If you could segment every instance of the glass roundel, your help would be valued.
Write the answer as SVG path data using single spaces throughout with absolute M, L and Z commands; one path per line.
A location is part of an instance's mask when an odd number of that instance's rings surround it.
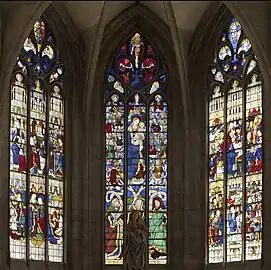
M 168 79 L 162 60 L 149 40 L 139 32 L 135 32 L 120 45 L 113 57 L 105 77 L 106 84 L 105 95 L 105 205 L 105 226 L 104 255 L 106 264 L 123 264 L 122 254 L 127 244 L 126 228 L 133 210 L 138 210 L 148 229 L 148 264 L 167 264 L 167 209 L 168 154 L 167 150 L 168 138 L 168 108 L 166 84 Z

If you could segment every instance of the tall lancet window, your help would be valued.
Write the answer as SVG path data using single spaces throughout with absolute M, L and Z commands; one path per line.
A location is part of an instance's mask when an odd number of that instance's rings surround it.
M 52 31 L 42 18 L 36 21 L 32 30 L 26 39 L 18 56 L 11 80 L 10 113 L 10 162 L 9 185 L 9 237 L 10 257 L 16 259 L 43 260 L 57 262 L 63 262 L 63 243 L 64 181 L 64 113 L 63 82 L 65 70 L 64 66 L 60 64 L 57 43 Z
M 162 61 L 154 47 L 147 38 L 137 31 L 121 44 L 114 56 L 106 74 L 105 105 L 105 227 L 105 237 L 104 248 L 106 264 L 122 264 L 123 260 L 120 255 L 127 245 L 126 231 L 128 231 L 130 212 L 137 209 L 145 221 L 149 231 L 148 248 L 146 254 L 149 264 L 165 264 L 167 260 L 167 159 L 168 106 L 166 84 L 168 79 L 166 71 Z
M 232 18 L 230 22 L 222 33 L 218 41 L 214 64 L 210 65 L 210 81 L 208 134 L 209 142 L 209 173 L 208 178 L 209 202 L 208 241 L 208 263 L 247 261 L 260 259 L 262 250 L 262 169 L 263 159 L 262 94 L 262 80 L 256 57 L 251 44 L 245 35 L 240 24 L 236 18 Z

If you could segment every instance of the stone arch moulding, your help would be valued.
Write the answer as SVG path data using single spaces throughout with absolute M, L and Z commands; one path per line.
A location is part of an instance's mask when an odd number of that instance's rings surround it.
M 79 38 L 75 29 L 75 27 L 70 19 L 69 15 L 65 11 L 61 10 L 58 3 L 54 3 L 49 5 L 42 15 L 54 31 L 59 47 L 62 61 L 66 68 L 67 74 L 68 83 L 72 85 L 72 78 L 75 79 L 76 77 L 76 84 L 81 83 L 83 78 L 81 78 L 83 67 L 82 53 L 82 49 L 80 45 Z M 80 91 L 80 86 L 77 91 Z
M 77 162 L 73 162 L 73 159 L 78 160 L 78 151 L 74 150 L 79 148 L 78 143 L 80 140 L 80 131 L 78 133 L 73 131 L 79 129 L 75 127 L 75 120 L 80 121 L 81 114 L 79 110 L 82 106 L 80 106 L 80 100 L 76 97 L 81 96 L 79 92 L 82 87 L 83 78 L 81 78 L 82 72 L 82 58 L 80 54 L 81 50 L 80 44 L 77 38 L 74 27 L 69 20 L 68 14 L 59 13 L 55 5 L 58 4 L 48 4 L 42 3 L 36 8 L 35 13 L 32 18 L 27 21 L 23 26 L 28 25 L 22 31 L 23 35 L 20 35 L 20 42 L 14 42 L 16 45 L 16 49 L 12 50 L 12 55 L 8 55 L 4 61 L 8 62 L 7 67 L 4 71 L 5 77 L 2 77 L 2 85 L 4 84 L 2 95 L 3 99 L 7 105 L 3 117 L 4 119 L 1 132 L 5 138 L 5 142 L 7 146 L 3 150 L 0 159 L 2 164 L 7 165 L 9 156 L 8 143 L 6 138 L 9 131 L 9 112 L 8 108 L 9 100 L 9 95 L 4 93 L 8 93 L 10 89 L 10 79 L 17 57 L 22 46 L 23 42 L 30 32 L 36 20 L 42 15 L 47 24 L 49 24 L 55 35 L 56 41 L 59 45 L 59 51 L 61 62 L 65 67 L 66 71 L 66 75 L 64 83 L 66 104 L 66 117 L 69 121 L 66 120 L 65 133 L 66 178 L 65 187 L 65 222 L 66 224 L 64 233 L 65 241 L 64 251 L 65 255 L 64 263 L 58 264 L 50 263 L 56 269 L 63 268 L 63 265 L 69 264 L 72 260 L 77 261 L 71 247 L 75 248 L 74 237 L 73 232 L 81 228 L 75 228 L 78 223 L 72 221 L 72 210 L 81 216 L 80 193 L 80 169 L 76 166 Z M 11 269 L 18 267 L 31 267 L 32 264 L 36 265 L 42 269 L 47 269 L 48 263 L 43 261 L 25 261 L 9 260 L 8 255 L 5 260 Z M 5 179 L 8 179 L 8 164 L 3 171 L 3 178 L 1 175 L 1 180 L 4 179 L 1 184 L 1 190 L 6 193 L 2 197 L 1 203 L 8 202 L 8 180 L 5 184 Z M 5 216 L 6 222 L 0 227 L 4 226 L 5 235 L 8 235 L 8 212 Z M 3 241 L 5 245 L 3 249 L 7 255 L 8 247 L 7 241 Z M 71 197 L 72 190 L 79 190 L 73 196 L 73 200 L 66 199 Z M 80 216 L 76 218 L 80 221 Z M 4 235 L 3 239 L 7 238 Z M 79 243 L 77 248 L 80 248 Z
M 16 35 L 16 39 L 12 35 L 12 40 L 9 44 L 5 44 L 5 31 L 14 31 L 14 24 L 13 29 L 9 29 L 9 25 L 5 21 L 5 25 L 3 26 L 1 43 L 1 64 L 0 62 L 1 72 L 0 79 L 1 89 L 0 100 L 2 105 L 5 101 L 5 99 L 9 90 L 9 85 L 10 79 L 16 60 L 16 58 L 19 53 L 24 40 L 27 36 L 31 30 L 36 20 L 46 9 L 50 5 L 47 3 L 39 3 L 35 9 L 30 16 L 32 18 L 28 19 L 28 17 L 22 24 L 18 25 L 22 27 L 16 28 L 20 35 Z M 0 116 L 2 116 L 3 110 L 1 105 Z M 0 124 L 1 129 L 3 124 Z M 3 6 L 2 9 L 4 10 Z M 4 17 L 4 11 L 3 12 Z
M 185 185 L 186 191 L 184 195 L 185 209 L 189 209 L 185 213 L 185 228 L 187 231 L 184 245 L 186 251 L 184 260 L 186 268 L 203 268 L 204 266 L 205 226 L 206 214 L 205 199 L 206 196 L 204 179 L 206 174 L 205 162 L 202 161 L 206 159 L 205 139 L 206 141 L 205 126 L 205 113 L 206 109 L 204 88 L 205 84 L 204 71 L 206 67 L 202 63 L 208 63 L 206 54 L 209 56 L 212 49 L 209 41 L 212 29 L 216 29 L 217 21 L 221 21 L 220 17 L 224 15 L 220 10 L 221 2 L 210 3 L 206 11 L 198 25 L 190 45 L 188 52 L 188 77 L 190 104 L 193 104 L 190 114 L 190 134 L 189 138 L 190 144 L 188 161 L 187 162 L 188 170 L 187 174 L 189 177 L 185 179 Z M 214 13 L 216 14 L 217 20 L 211 21 Z M 210 32 L 206 32 L 206 27 L 212 26 Z M 196 238 L 195 242 L 190 240 Z M 211 55 L 211 60 L 213 59 Z
M 27 20 L 19 30 L 21 34 L 18 36 L 17 40 L 13 40 L 11 44 L 14 48 L 11 48 L 9 43 L 8 53 L 3 52 L 1 59 L 1 67 L 2 71 L 0 76 L 1 80 L 2 90 L 0 95 L 1 99 L 5 97 L 8 92 L 9 86 L 9 80 L 12 73 L 16 58 L 19 53 L 22 46 L 24 40 L 27 36 L 31 30 L 36 20 L 42 15 L 48 22 L 54 31 L 58 42 L 60 43 L 60 48 L 65 48 L 65 50 L 60 49 L 64 64 L 67 66 L 68 73 L 74 77 L 78 77 L 82 80 L 79 76 L 82 74 L 82 58 L 81 54 L 82 50 L 77 36 L 75 32 L 75 27 L 69 19 L 69 15 L 63 11 L 59 14 L 59 8 L 57 3 L 50 3 L 39 3 L 35 9 L 31 18 Z M 68 49 L 66 48 L 68 43 Z
M 93 219 L 88 229 L 89 233 L 89 237 L 95 245 L 88 244 L 89 252 L 95 260 L 91 260 L 91 267 L 95 268 L 100 267 L 104 260 L 103 247 L 104 240 L 103 223 L 104 219 L 103 215 L 104 211 L 104 108 L 103 98 L 105 89 L 105 76 L 108 66 L 111 62 L 116 50 L 126 38 L 128 38 L 136 31 L 138 31 L 148 38 L 155 48 L 163 61 L 168 74 L 168 83 L 167 87 L 169 96 L 170 111 L 169 134 L 169 156 L 168 161 L 170 165 L 174 170 L 169 169 L 168 175 L 170 180 L 168 186 L 169 198 L 169 245 L 168 250 L 169 254 L 168 265 L 173 269 L 178 269 L 183 263 L 182 211 L 183 205 L 182 199 L 183 169 L 183 161 L 181 153 L 184 146 L 184 134 L 183 129 L 184 123 L 183 119 L 184 115 L 182 103 L 181 92 L 180 76 L 178 72 L 175 53 L 169 27 L 160 18 L 147 8 L 139 4 L 135 4 L 121 13 L 110 22 L 106 27 L 103 36 L 98 59 L 94 82 L 92 89 L 90 104 L 90 120 L 91 124 L 89 145 L 91 150 L 87 164 L 90 168 L 88 178 L 90 182 L 90 188 L 88 195 L 92 202 L 88 211 Z M 178 249 L 170 248 L 177 245 L 181 248 Z M 149 270 L 155 268 L 155 266 L 149 266 Z M 167 266 L 160 268 L 163 269 L 168 269 Z
M 210 8 L 206 11 L 201 20 L 198 28 L 193 37 L 192 42 L 189 49 L 189 68 L 190 70 L 196 66 L 203 71 L 200 74 L 204 82 L 204 86 L 208 85 L 207 84 L 207 76 L 203 76 L 204 68 L 206 73 L 206 63 L 211 63 L 213 60 L 215 45 L 223 27 L 227 24 L 231 16 L 235 16 L 239 21 L 247 37 L 251 42 L 254 50 L 259 60 L 259 65 L 264 81 L 269 80 L 267 55 L 264 51 L 261 40 L 257 34 L 256 30 L 252 23 L 244 13 L 233 3 L 229 1 L 210 3 Z
M 244 14 L 246 13 L 246 9 L 240 9 L 236 3 L 232 3 L 231 1 L 225 1 L 225 6 L 231 13 L 233 15 L 238 19 L 243 28 L 246 35 L 251 42 L 259 60 L 259 65 L 261 72 L 263 75 L 264 80 L 266 80 L 266 76 L 265 73 L 269 73 L 268 75 L 270 76 L 270 69 L 268 69 L 268 68 L 270 61 L 268 58 L 268 54 L 264 50 L 263 43 L 264 45 L 265 40 L 261 40 L 261 36 L 257 32 L 257 27 L 256 23 L 253 22 L 253 19 L 250 20 L 250 18 L 249 14 Z M 254 11 L 257 12 L 257 10 Z M 256 13 L 255 16 L 257 16 Z
M 205 101 L 207 100 L 208 80 L 208 66 L 213 62 L 214 58 L 217 41 L 222 29 L 229 21 L 231 16 L 235 16 L 239 21 L 257 56 L 260 69 L 263 80 L 263 110 L 265 115 L 270 114 L 270 77 L 268 71 L 267 53 L 264 51 L 260 37 L 257 33 L 252 19 L 239 7 L 239 9 L 232 3 L 226 2 L 213 3 L 210 9 L 205 13 L 193 38 L 189 53 L 189 64 L 190 75 L 189 80 L 192 93 L 191 95 L 196 99 L 192 101 L 199 104 L 200 111 L 203 112 L 200 118 L 194 122 L 201 123 L 198 131 L 202 138 L 200 142 L 201 146 L 201 159 L 206 161 L 199 169 L 202 179 L 206 179 L 207 171 L 207 158 L 208 148 L 206 134 L 206 127 L 207 107 Z M 264 164 L 263 183 L 264 187 L 263 196 L 263 206 L 264 210 L 263 217 L 264 222 L 263 231 L 263 252 L 262 259 L 258 261 L 254 261 L 246 262 L 248 269 L 259 269 L 265 265 L 271 266 L 270 253 L 270 235 L 267 230 L 271 223 L 268 213 L 270 210 L 270 197 L 267 193 L 270 187 L 268 180 L 271 173 L 269 163 L 269 157 L 267 153 L 271 150 L 268 141 L 270 137 L 270 120 L 265 116 L 264 143 Z M 207 224 L 207 216 L 206 212 L 208 199 L 206 181 L 201 186 L 201 202 L 204 202 L 204 214 L 200 216 L 205 225 Z M 207 235 L 205 229 L 202 228 L 200 233 L 205 235 L 205 242 L 201 242 L 202 252 L 206 252 Z M 208 265 L 208 268 L 213 269 L 216 265 Z M 226 264 L 227 269 L 231 267 L 231 264 Z

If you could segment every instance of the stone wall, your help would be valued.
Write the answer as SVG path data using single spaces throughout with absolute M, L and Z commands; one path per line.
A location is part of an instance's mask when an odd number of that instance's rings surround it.
M 242 1 L 216 2 L 212 3 L 203 17 L 191 41 L 184 36 L 182 30 L 177 28 L 171 4 L 165 0 L 164 4 L 168 25 L 155 14 L 138 3 L 120 14 L 108 24 L 104 23 L 110 11 L 105 2 L 99 23 L 85 31 L 82 38 L 69 16 L 58 3 L 42 2 L 9 2 L 1 3 L 0 38 L 0 160 L 1 167 L 0 182 L 0 203 L 2 207 L 0 229 L 0 269 L 81 269 L 123 269 L 123 267 L 103 267 L 103 195 L 104 181 L 103 122 L 104 118 L 103 107 L 104 76 L 106 67 L 119 43 L 138 27 L 153 43 L 166 64 L 170 79 L 168 87 L 170 95 L 169 158 L 169 263 L 168 267 L 154 266 L 147 269 L 174 269 L 201 270 L 205 268 L 250 269 L 256 270 L 261 268 L 269 270 L 271 266 L 271 234 L 268 230 L 271 226 L 271 197 L 268 193 L 271 173 L 271 118 L 267 117 L 271 111 L 271 80 L 270 76 L 271 62 L 269 49 L 270 45 L 270 2 L 246 2 Z M 231 13 L 239 20 L 257 55 L 264 81 L 264 112 L 265 116 L 264 145 L 264 256 L 263 261 L 215 266 L 205 266 L 206 236 L 206 164 L 206 97 L 208 64 L 213 61 L 214 48 L 218 35 Z M 8 187 L 9 81 L 16 59 L 24 40 L 30 31 L 36 19 L 43 13 L 55 33 L 61 48 L 61 58 L 67 68 L 67 107 L 66 144 L 67 148 L 66 159 L 67 172 L 66 187 L 66 262 L 62 264 L 50 264 L 43 262 L 23 262 L 8 260 Z

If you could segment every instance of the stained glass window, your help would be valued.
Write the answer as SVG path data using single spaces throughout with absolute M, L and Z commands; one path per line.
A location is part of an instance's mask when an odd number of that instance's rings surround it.
M 165 87 L 168 79 L 166 71 L 162 61 L 151 42 L 140 33 L 136 32 L 123 42 L 115 54 L 106 74 L 105 109 L 105 243 L 104 248 L 106 264 L 122 264 L 123 260 L 120 255 L 127 245 L 125 236 L 131 210 L 139 210 L 149 229 L 148 252 L 148 263 L 153 264 L 165 264 L 167 260 L 167 152 L 168 112 L 167 91 Z
M 10 256 L 15 259 L 48 260 L 54 262 L 63 262 L 63 247 L 64 177 L 64 113 L 63 82 L 65 70 L 59 61 L 58 49 L 55 37 L 48 24 L 41 18 L 36 21 L 30 34 L 26 39 L 18 56 L 11 80 L 10 111 L 10 162 L 9 185 L 9 209 L 10 213 L 9 228 Z
M 262 250 L 262 176 L 263 150 L 262 141 L 263 137 L 262 108 L 262 81 L 256 57 L 250 42 L 245 35 L 241 26 L 236 18 L 232 18 L 226 29 L 222 33 L 218 41 L 214 64 L 210 65 L 210 82 L 208 134 L 209 142 L 209 179 L 208 183 L 209 197 L 208 246 L 208 263 L 247 261 L 260 259 Z

